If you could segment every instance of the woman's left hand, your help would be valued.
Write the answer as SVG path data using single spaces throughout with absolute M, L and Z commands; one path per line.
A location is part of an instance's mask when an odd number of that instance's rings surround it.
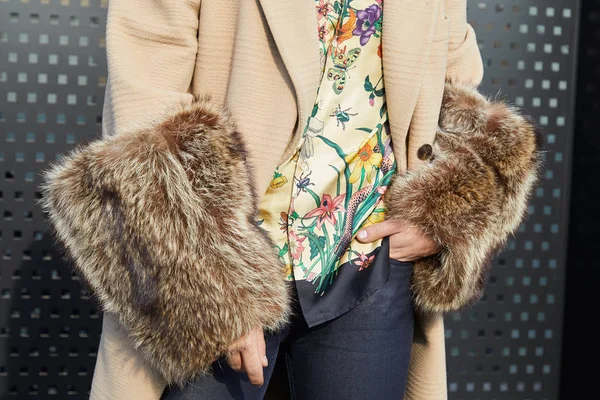
M 420 258 L 438 253 L 441 249 L 432 238 L 426 235 L 416 227 L 400 221 L 385 220 L 362 229 L 358 233 L 357 237 L 360 242 L 367 243 L 389 236 L 389 243 L 390 247 L 389 254 L 390 258 L 400 261 L 414 261 Z

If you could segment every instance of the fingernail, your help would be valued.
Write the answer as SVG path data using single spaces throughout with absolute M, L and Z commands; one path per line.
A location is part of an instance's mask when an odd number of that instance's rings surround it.
M 264 366 L 268 366 L 268 358 L 265 356 L 267 355 L 263 356 L 263 363 L 266 365 Z
M 359 230 L 358 237 L 359 239 L 363 240 L 367 238 L 367 231 L 365 230 L 361 230 L 360 232 Z

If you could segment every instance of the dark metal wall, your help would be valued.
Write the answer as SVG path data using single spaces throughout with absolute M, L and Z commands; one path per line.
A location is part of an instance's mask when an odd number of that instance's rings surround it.
M 501 0 L 497 1 L 469 1 L 469 18 L 477 33 L 486 69 L 482 90 L 490 94 L 500 93 L 535 117 L 545 132 L 545 174 L 530 206 L 530 216 L 502 254 L 496 258 L 484 301 L 472 309 L 447 319 L 446 332 L 450 399 L 481 399 L 544 400 L 557 399 L 559 390 L 563 299 L 569 194 L 570 164 L 574 120 L 575 72 L 579 2 L 571 0 Z
M 598 333 L 594 320 L 600 308 L 600 297 L 597 290 L 600 279 L 600 271 L 597 240 L 600 236 L 600 180 L 598 176 L 600 169 L 600 88 L 600 0 L 586 0 L 581 2 L 581 16 L 580 20 L 575 131 L 573 151 L 571 203 L 567 264 L 565 310 L 561 383 L 561 400 L 597 398 L 597 373 L 598 369 L 595 365 L 600 357 L 600 347 L 597 343 Z
M 87 398 L 100 334 L 100 315 L 86 297 L 77 280 L 52 247 L 53 239 L 36 202 L 38 198 L 39 171 L 77 144 L 99 135 L 106 69 L 104 54 L 104 29 L 107 0 L 0 0 L 0 260 L 0 398 Z M 546 172 L 530 209 L 531 215 L 504 253 L 496 259 L 485 301 L 468 311 L 447 318 L 448 385 L 451 399 L 558 399 L 566 229 L 569 186 L 569 163 L 572 138 L 576 33 L 579 12 L 577 1 L 553 0 L 543 1 L 469 1 L 469 17 L 478 34 L 486 69 L 482 90 L 493 95 L 499 92 L 532 114 L 546 131 Z
M 76 144 L 100 134 L 100 120 L 106 73 L 104 30 L 107 2 L 80 0 L 0 0 L 0 283 L 0 398 L 15 399 L 86 399 L 93 372 L 101 325 L 101 315 L 86 298 L 78 281 L 53 249 L 53 238 L 46 226 L 42 212 L 36 203 L 39 197 L 40 170 Z

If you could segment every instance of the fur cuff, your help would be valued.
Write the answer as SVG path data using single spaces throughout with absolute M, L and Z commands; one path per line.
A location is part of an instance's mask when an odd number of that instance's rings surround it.
M 442 313 L 458 310 L 480 300 L 492 258 L 503 248 L 508 238 L 515 232 L 525 216 L 528 200 L 539 178 L 542 163 L 541 152 L 541 135 L 535 124 L 512 107 L 500 101 L 490 101 L 480 94 L 475 87 L 446 83 L 438 131 L 433 147 L 428 148 L 429 162 L 415 171 L 395 177 L 386 193 L 385 201 L 388 208 L 388 218 L 402 220 L 418 227 L 433 237 L 443 250 L 438 254 L 415 261 L 413 276 L 413 290 L 416 307 L 422 311 Z
M 233 341 L 256 327 L 274 331 L 288 320 L 289 296 L 279 261 L 265 232 L 253 224 L 257 207 L 243 144 L 228 113 L 207 99 L 198 99 L 193 105 L 176 111 L 154 128 L 100 139 L 79 147 L 45 172 L 42 205 L 48 214 L 60 241 L 78 273 L 102 308 L 117 315 L 136 347 L 169 383 L 182 384 L 209 370 L 212 361 L 227 352 Z

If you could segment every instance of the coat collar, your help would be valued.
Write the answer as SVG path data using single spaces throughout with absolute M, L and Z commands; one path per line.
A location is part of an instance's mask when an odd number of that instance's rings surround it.
M 384 0 L 382 47 L 383 47 L 383 64 L 389 121 L 393 138 L 404 141 L 417 100 L 425 67 L 423 63 L 425 54 L 432 37 L 437 6 L 437 1 L 411 0 Z M 304 124 L 312 109 L 320 76 L 320 64 L 316 37 L 317 33 L 315 2 L 307 0 L 286 1 L 278 0 L 259 0 L 275 42 L 295 89 L 299 115 L 299 124 Z

